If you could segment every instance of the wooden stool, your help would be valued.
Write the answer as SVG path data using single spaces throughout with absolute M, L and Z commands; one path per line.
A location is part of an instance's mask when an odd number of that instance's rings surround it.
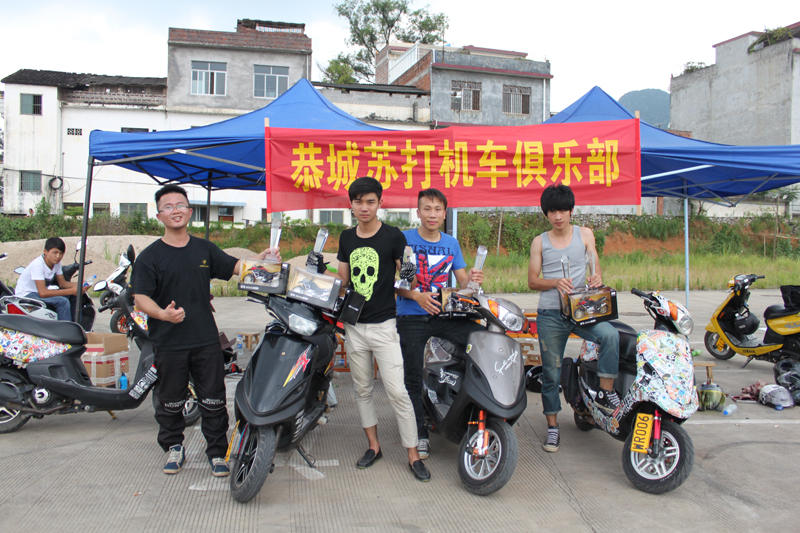
M 716 366 L 716 362 L 694 362 L 694 367 L 696 368 L 701 367 L 699 368 L 705 367 L 707 376 L 707 380 L 706 383 L 709 384 L 713 383 L 713 372 L 712 368 Z
M 256 345 L 257 347 L 260 337 L 260 333 L 237 333 L 242 336 L 244 345 L 248 350 L 252 350 Z

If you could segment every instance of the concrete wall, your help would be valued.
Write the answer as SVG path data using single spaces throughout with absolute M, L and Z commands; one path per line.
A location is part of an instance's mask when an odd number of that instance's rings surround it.
M 550 117 L 550 79 L 527 76 L 525 74 L 539 74 L 550 75 L 550 64 L 522 59 L 514 59 L 435 51 L 434 64 L 456 65 L 456 67 L 438 68 L 432 65 L 431 84 L 431 116 L 434 121 L 442 122 L 505 126 L 516 126 L 538 124 Z M 455 111 L 451 109 L 452 80 L 475 82 L 482 83 L 481 111 Z M 502 109 L 503 85 L 531 87 L 531 113 L 527 115 L 503 114 Z M 474 68 L 499 70 L 504 72 L 472 70 Z M 470 68 L 458 71 L 458 65 Z
M 254 97 L 254 65 L 280 66 L 289 67 L 289 87 L 293 86 L 300 78 L 308 78 L 311 62 L 311 55 L 295 53 L 225 49 L 176 44 L 170 43 L 168 47 L 168 80 L 167 109 L 174 111 L 197 111 L 203 108 L 208 108 L 216 112 L 227 110 L 234 112 L 250 111 L 262 108 L 275 99 Z M 223 62 L 227 64 L 227 80 L 226 95 L 191 95 L 191 61 L 200 61 Z
M 430 116 L 430 95 L 407 95 L 409 94 L 359 91 L 344 91 L 332 88 L 319 88 L 321 94 L 340 109 L 357 118 L 368 123 L 392 129 L 429 129 L 431 121 Z
M 800 97 L 800 74 L 793 68 L 799 54 L 792 51 L 800 47 L 800 38 L 784 41 L 748 54 L 746 49 L 758 37 L 750 34 L 716 46 L 716 64 L 704 69 L 673 78 L 671 82 L 671 128 L 691 131 L 693 138 L 715 142 L 740 145 L 779 145 L 797 143 L 800 139 L 800 121 L 796 103 Z

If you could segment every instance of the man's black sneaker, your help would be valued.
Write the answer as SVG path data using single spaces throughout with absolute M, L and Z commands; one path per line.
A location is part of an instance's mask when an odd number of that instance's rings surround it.
M 560 441 L 560 431 L 558 426 L 553 426 L 555 427 L 548 426 L 548 435 L 546 440 L 543 445 L 543 449 L 547 452 L 553 453 L 557 451 L 559 447 Z
M 620 407 L 620 401 L 616 391 L 614 390 L 608 391 L 601 389 L 599 389 L 595 399 L 595 405 L 606 414 L 611 415 Z

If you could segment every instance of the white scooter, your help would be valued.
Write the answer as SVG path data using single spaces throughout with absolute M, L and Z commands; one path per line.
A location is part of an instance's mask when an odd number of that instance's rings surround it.
M 0 313 L 5 314 L 12 314 L 25 315 L 46 320 L 57 320 L 57 313 L 53 310 L 49 309 L 43 301 L 31 298 L 16 296 L 11 288 L 9 288 L 0 278 Z M 7 252 L 0 254 L 0 261 L 8 259 Z M 24 269 L 20 267 L 14 271 L 19 275 Z

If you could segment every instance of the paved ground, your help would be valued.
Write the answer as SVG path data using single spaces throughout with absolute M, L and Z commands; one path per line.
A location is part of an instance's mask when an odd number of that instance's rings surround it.
M 520 447 L 519 463 L 511 482 L 500 492 L 484 498 L 471 495 L 461 488 L 456 469 L 456 446 L 434 435 L 428 464 L 433 476 L 431 483 L 419 484 L 409 472 L 391 411 L 378 384 L 380 435 L 386 457 L 367 470 L 356 470 L 354 463 L 367 447 L 355 410 L 352 384 L 348 374 L 338 374 L 335 382 L 339 405 L 332 412 L 329 423 L 314 430 L 303 443 L 317 459 L 319 468 L 313 472 L 294 453 L 276 457 L 277 467 L 256 499 L 242 506 L 230 498 L 227 480 L 212 478 L 206 463 L 199 425 L 187 430 L 188 463 L 177 477 L 161 474 L 164 456 L 155 441 L 156 425 L 150 400 L 135 410 L 119 412 L 115 421 L 106 413 L 53 416 L 30 422 L 16 433 L 0 436 L 0 531 L 54 529 L 64 532 L 117 531 L 397 531 L 408 532 L 521 531 L 718 530 L 739 531 L 796 530 L 799 510 L 796 487 L 800 472 L 800 408 L 779 412 L 760 405 L 742 405 L 731 418 L 715 412 L 696 413 L 685 425 L 694 442 L 696 457 L 693 473 L 681 488 L 666 495 L 652 496 L 633 489 L 621 467 L 622 444 L 597 430 L 582 434 L 572 423 L 568 412 L 561 418 L 562 446 L 557 454 L 547 454 L 540 448 L 546 432 L 539 395 L 529 393 L 527 411 L 516 426 Z M 218 324 L 229 336 L 241 331 L 259 331 L 267 318 L 260 305 L 233 298 L 215 300 Z M 715 368 L 716 381 L 730 394 L 758 380 L 772 382 L 771 364 L 756 362 L 741 370 L 743 358 L 739 356 Z M 723 296 L 723 291 L 692 292 L 690 305 L 697 325 L 691 339 L 694 348 L 702 349 L 703 327 Z M 620 294 L 621 319 L 637 328 L 652 326 L 636 296 Z M 766 306 L 781 302 L 778 290 L 756 291 L 750 301 L 760 315 Z M 535 310 L 536 295 L 509 295 L 524 307 Z M 108 313 L 101 315 L 95 330 L 108 331 Z M 567 351 L 576 356 L 579 344 L 571 343 Z M 228 388 L 230 399 L 237 380 L 229 379 Z M 682 301 L 684 293 L 667 293 Z

